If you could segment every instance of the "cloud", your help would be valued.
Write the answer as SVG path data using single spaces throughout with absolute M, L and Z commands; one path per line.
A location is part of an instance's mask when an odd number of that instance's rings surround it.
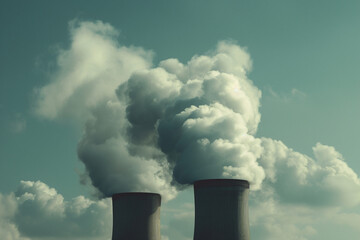
M 97 22 L 75 22 L 70 25 L 71 43 L 69 50 L 60 51 L 58 58 L 58 69 L 50 83 L 38 89 L 35 110 L 38 115 L 50 119 L 67 117 L 85 122 L 85 131 L 78 147 L 79 158 L 85 165 L 89 181 L 104 196 L 109 196 L 115 192 L 132 191 L 153 191 L 162 193 L 165 200 L 173 198 L 176 194 L 175 186 L 179 184 L 188 184 L 197 179 L 205 177 L 248 177 L 255 185 L 259 186 L 263 177 L 262 169 L 255 163 L 259 152 L 252 152 L 257 147 L 249 146 L 255 141 L 252 136 L 237 137 L 254 133 L 260 120 L 260 115 L 258 111 L 260 92 L 246 77 L 246 71 L 251 69 L 251 60 L 246 51 L 234 44 L 227 42 L 220 42 L 215 50 L 207 55 L 194 56 L 186 65 L 175 59 L 164 60 L 156 68 L 151 68 L 151 53 L 140 48 L 122 46 L 116 41 L 117 31 L 108 24 Z M 199 159 L 198 165 L 208 157 L 204 149 L 206 140 L 213 152 L 223 151 L 228 152 L 230 158 L 225 161 L 219 161 L 219 154 L 212 161 L 220 162 L 209 169 L 209 174 L 201 174 L 194 172 L 189 176 L 182 176 L 182 167 L 189 168 L 184 161 L 187 152 L 191 151 L 189 143 L 194 143 Z M 178 129 L 187 133 L 184 138 L 170 139 L 164 130 L 179 119 L 185 122 L 184 129 Z M 173 140 L 185 143 L 186 139 L 190 140 L 178 158 L 173 158 L 180 152 L 173 147 L 169 150 L 164 144 Z M 236 154 L 242 149 L 250 149 L 243 157 L 244 162 L 238 161 Z M 218 136 L 220 128 L 224 128 L 224 136 Z M 197 130 L 203 122 L 205 128 Z M 200 119 L 192 119 L 196 114 Z M 209 134 L 202 134 L 209 129 Z M 252 172 L 244 176 L 247 171 Z
M 28 240 L 28 238 L 22 237 L 19 232 L 17 227 L 16 224 L 11 221 L 17 209 L 17 206 L 16 199 L 13 193 L 8 195 L 4 195 L 0 193 L 0 239 L 9 240 Z
M 360 214 L 358 213 L 350 213 L 340 212 L 337 212 L 329 214 L 328 219 L 331 219 L 331 222 L 335 224 L 335 225 L 349 227 L 355 232 L 358 234 L 360 234 Z
M 129 131 L 129 141 L 139 146 L 158 147 L 165 153 L 168 161 L 172 167 L 173 177 L 176 184 L 190 184 L 196 180 L 207 178 L 233 178 L 240 177 L 248 179 L 254 184 L 254 188 L 259 188 L 264 175 L 263 171 L 256 161 L 261 151 L 260 142 L 251 135 L 256 132 L 260 117 L 258 110 L 261 93 L 246 77 L 246 72 L 251 66 L 250 58 L 246 51 L 238 46 L 228 42 L 220 42 L 215 50 L 206 55 L 196 55 L 186 65 L 175 59 L 170 59 L 160 62 L 159 67 L 133 74 L 128 81 L 119 87 L 118 97 L 126 103 L 126 117 L 130 124 Z
M 308 95 L 304 92 L 296 88 L 292 88 L 290 92 L 285 93 L 281 93 L 283 94 L 277 92 L 273 89 L 271 87 L 267 87 L 265 90 L 266 94 L 267 93 L 274 99 L 285 102 L 286 103 L 290 103 L 296 100 L 305 100 L 307 96 Z
M 334 219 L 344 219 L 345 215 L 349 217 L 347 221 L 337 222 L 335 226 L 345 225 L 353 229 L 357 229 L 351 220 L 360 217 L 355 212 L 353 216 L 346 215 L 346 211 L 359 205 L 360 193 L 359 179 L 355 172 L 346 164 L 341 155 L 332 147 L 317 143 L 313 150 L 315 158 L 297 152 L 289 148 L 280 141 L 262 137 L 262 145 L 264 150 L 259 160 L 259 165 L 263 167 L 266 174 L 261 191 L 252 192 L 250 196 L 250 220 L 252 237 L 256 239 L 292 239 L 296 240 L 319 239 L 322 233 L 317 230 L 317 224 L 322 223 L 326 225 L 333 224 Z
M 258 192 L 256 198 L 252 196 L 250 199 L 250 227 L 252 239 L 264 239 L 271 240 L 280 239 L 303 240 L 307 239 L 312 236 L 317 235 L 317 231 L 312 227 L 315 221 L 313 210 L 299 206 L 288 206 L 280 204 L 274 199 L 271 193 Z
M 70 23 L 71 42 L 70 49 L 59 51 L 58 62 L 58 70 L 53 76 L 50 83 L 36 90 L 37 100 L 35 106 L 35 111 L 39 116 L 51 119 L 66 118 L 82 122 L 86 122 L 84 135 L 78 146 L 78 156 L 85 164 L 87 173 L 91 182 L 103 195 L 107 196 L 120 191 L 150 191 L 161 192 L 165 196 L 173 197 L 175 191 L 167 181 L 168 175 L 165 165 L 151 158 L 144 158 L 140 156 L 133 156 L 124 136 L 124 132 L 127 127 L 124 111 L 124 105 L 118 101 L 115 92 L 117 87 L 131 76 L 133 72 L 150 67 L 152 53 L 141 48 L 121 46 L 116 40 L 118 33 L 113 27 L 100 21 L 94 22 L 75 22 Z M 162 155 L 157 151 L 144 149 L 144 151 L 150 151 L 157 155 Z
M 174 209 L 163 208 L 162 210 L 168 215 L 172 215 L 169 221 L 166 225 L 162 225 L 161 229 L 164 234 L 168 236 L 169 239 L 174 240 L 189 240 L 193 239 L 194 223 L 194 203 L 182 203 L 178 208 Z
M 18 133 L 22 132 L 26 129 L 27 123 L 26 119 L 21 115 L 23 114 L 17 113 L 14 118 L 12 122 L 11 123 L 10 128 L 13 133 Z
M 57 65 L 58 71 L 54 73 L 50 83 L 35 90 L 37 98 L 34 109 L 38 116 L 51 119 L 62 117 L 66 117 L 82 119 L 87 118 L 89 109 L 95 106 L 100 102 L 107 101 L 115 98 L 115 90 L 118 85 L 129 78 L 134 70 L 150 67 L 152 53 L 141 48 L 120 46 L 115 39 L 119 33 L 110 25 L 100 21 L 94 22 L 85 22 L 71 21 L 70 26 L 71 44 L 69 49 L 59 51 L 57 59 Z
M 287 203 L 311 205 L 315 205 L 320 207 L 331 206 L 357 206 L 360 202 L 360 188 L 359 179 L 357 175 L 345 162 L 340 154 L 332 147 L 317 143 L 313 149 L 315 157 L 315 160 L 303 154 L 296 152 L 285 146 L 282 142 L 273 140 L 268 138 L 262 138 L 262 142 L 264 150 L 260 159 L 260 164 L 265 170 L 267 178 L 265 182 L 268 188 L 272 188 L 280 201 Z
M 138 191 L 160 192 L 165 200 L 173 199 L 178 191 L 200 179 L 211 178 L 242 178 L 250 181 L 253 198 L 252 228 L 257 229 L 255 236 L 260 239 L 290 239 L 299 240 L 308 239 L 317 234 L 317 230 L 309 224 L 314 217 L 325 218 L 330 211 L 342 216 L 345 208 L 352 208 L 359 205 L 360 184 L 358 176 L 346 163 L 340 154 L 332 147 L 318 143 L 313 149 L 313 157 L 295 151 L 280 141 L 256 136 L 261 115 L 259 110 L 262 93 L 247 76 L 252 66 L 251 58 L 245 49 L 232 42 L 222 41 L 211 51 L 201 55 L 196 55 L 184 64 L 175 58 L 166 59 L 153 66 L 151 57 L 152 53 L 141 48 L 122 46 L 116 39 L 118 33 L 111 25 L 98 22 L 73 22 L 70 27 L 71 43 L 69 49 L 58 52 L 58 69 L 48 84 L 37 89 L 35 110 L 38 115 L 50 119 L 72 119 L 84 124 L 84 131 L 78 146 L 78 156 L 85 166 L 84 180 L 96 188 L 100 197 L 109 196 L 115 192 Z M 65 214 L 60 200 L 55 193 L 48 204 L 56 204 L 59 208 L 55 215 L 59 217 Z M 306 95 L 294 88 L 289 95 L 302 98 Z M 188 237 L 187 233 L 179 233 L 177 237 Z M 287 216 L 290 211 L 298 216 Z
M 170 184 L 171 180 L 171 176 L 168 169 L 169 167 L 164 156 L 160 151 L 151 148 L 147 148 L 136 150 L 130 145 L 122 134 L 125 130 L 121 122 L 123 111 L 123 107 L 116 103 L 109 103 L 102 107 L 102 106 L 94 111 L 93 119 L 87 122 L 84 135 L 78 146 L 78 155 L 81 160 L 86 166 L 86 172 L 89 177 L 92 184 L 100 191 L 102 196 L 110 196 L 114 193 L 119 192 L 139 191 L 160 192 L 165 200 L 172 199 L 176 194 L 175 188 Z M 142 151 L 142 155 L 137 151 Z
M 91 239 L 95 240 L 110 239 L 111 231 L 111 204 L 109 199 L 98 201 L 93 201 L 82 196 L 76 197 L 69 201 L 65 200 L 56 190 L 39 181 L 21 181 L 17 190 L 7 195 L 0 194 L 0 238 L 6 240 L 51 240 L 61 239 L 80 240 Z M 339 206 L 332 208 L 318 208 L 314 206 L 289 205 L 279 202 L 271 191 L 265 190 L 252 192 L 250 196 L 250 226 L 252 239 L 265 239 L 269 240 L 278 239 L 304 240 L 309 239 L 317 239 L 321 233 L 316 228 L 316 224 L 332 225 L 351 228 L 356 233 L 359 229 L 359 223 L 360 215 L 354 211 L 350 213 L 340 210 Z M 161 225 L 161 231 L 165 239 L 178 240 L 191 239 L 193 234 L 194 208 L 193 203 L 184 203 L 173 209 L 163 206 L 161 211 L 167 214 L 168 222 Z
M 301 98 L 305 98 L 307 96 L 306 93 L 305 93 L 298 89 L 294 88 L 291 90 L 291 94 L 296 97 Z
M 0 194 L 0 230 L 1 239 L 10 240 L 45 239 L 109 239 L 111 232 L 111 205 L 109 200 L 93 201 L 82 196 L 78 196 L 70 201 L 65 201 L 62 195 L 54 189 L 39 181 L 21 181 L 17 191 L 8 195 L 4 195 Z

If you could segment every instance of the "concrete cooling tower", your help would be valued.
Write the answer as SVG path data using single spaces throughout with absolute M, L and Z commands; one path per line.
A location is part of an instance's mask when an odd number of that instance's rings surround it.
M 250 238 L 249 230 L 248 209 L 249 182 L 245 180 L 223 179 L 210 179 L 208 180 L 202 180 L 194 182 L 195 206 L 195 219 L 194 240 L 249 240 Z
M 160 240 L 160 214 L 161 198 L 160 194 L 150 193 L 132 192 L 130 193 L 120 193 L 112 195 L 113 211 L 113 227 L 112 240 Z

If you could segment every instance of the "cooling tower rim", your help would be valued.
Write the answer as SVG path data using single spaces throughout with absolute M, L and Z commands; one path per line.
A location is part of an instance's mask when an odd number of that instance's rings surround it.
M 202 180 L 198 180 L 194 182 L 194 187 L 198 188 L 201 187 L 218 187 L 235 186 L 239 186 L 247 188 L 251 187 L 249 181 L 241 179 L 204 179 Z
M 121 193 L 116 193 L 112 195 L 112 198 L 113 200 L 116 199 L 128 196 L 146 197 L 159 197 L 161 200 L 161 195 L 157 193 L 147 192 L 123 192 Z

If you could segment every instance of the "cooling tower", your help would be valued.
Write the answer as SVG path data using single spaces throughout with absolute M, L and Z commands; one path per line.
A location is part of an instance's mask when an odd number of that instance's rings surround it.
M 194 240 L 249 240 L 250 238 L 249 230 L 248 209 L 249 182 L 245 180 L 223 179 L 211 179 L 209 180 L 202 180 L 194 182 L 195 206 L 195 221 Z
M 150 193 L 130 192 L 132 193 L 121 193 L 112 195 L 113 211 L 113 229 L 112 240 L 160 240 L 160 212 L 161 198 L 160 194 Z

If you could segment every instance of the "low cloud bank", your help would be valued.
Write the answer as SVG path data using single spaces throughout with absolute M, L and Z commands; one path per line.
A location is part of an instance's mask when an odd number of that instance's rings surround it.
M 69 201 L 65 201 L 62 195 L 58 193 L 54 188 L 51 188 L 44 183 L 39 181 L 22 181 L 16 191 L 7 195 L 0 194 L 0 238 L 5 240 L 50 239 L 95 239 L 110 239 L 112 222 L 111 215 L 111 204 L 109 199 L 94 201 L 88 199 L 83 196 L 79 196 Z

